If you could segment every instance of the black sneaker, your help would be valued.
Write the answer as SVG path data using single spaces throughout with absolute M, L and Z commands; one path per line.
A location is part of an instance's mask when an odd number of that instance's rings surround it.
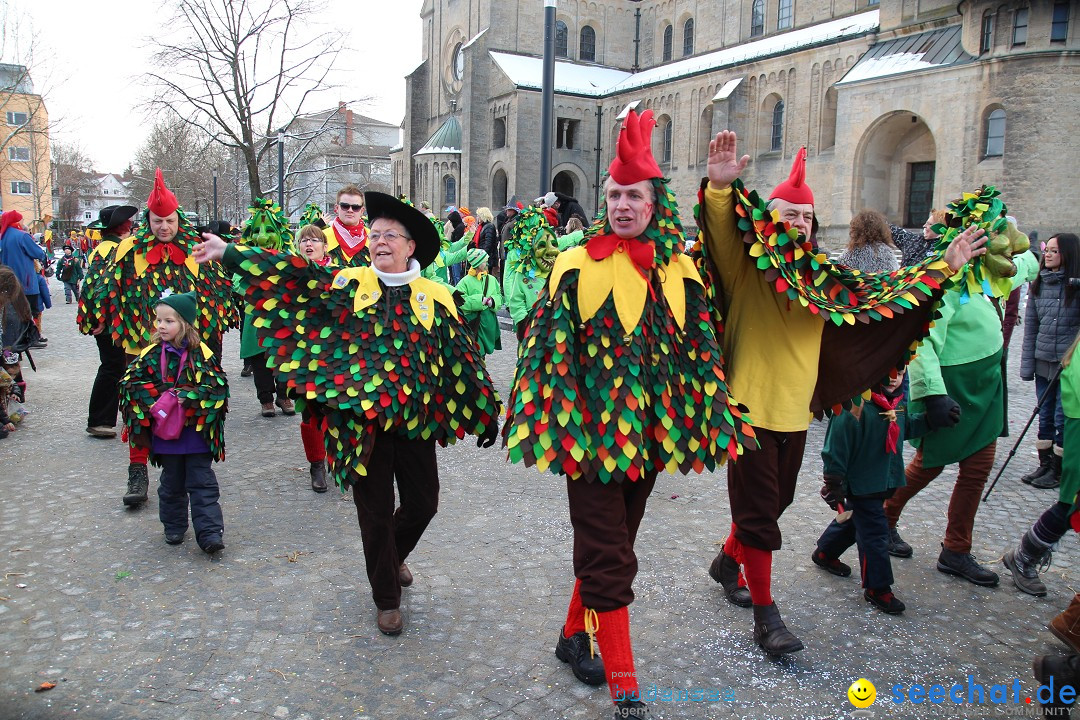
M 598 653 L 595 657 L 590 655 L 590 642 L 586 632 L 578 632 L 567 639 L 560 628 L 558 641 L 555 650 L 556 657 L 564 663 L 569 663 L 574 676 L 587 685 L 597 686 L 605 684 L 607 680 L 602 660 Z
M 904 612 L 906 608 L 905 604 L 896 597 L 890 590 L 882 591 L 868 589 L 864 591 L 864 598 L 873 605 L 887 614 L 900 614 Z
M 649 709 L 645 704 L 637 700 L 623 700 L 616 703 L 614 716 L 616 720 L 631 720 L 649 717 Z
M 185 536 L 184 532 L 175 533 L 165 532 L 165 540 L 167 544 L 172 545 L 177 545 L 183 543 Z
M 812 554 L 811 558 L 814 564 L 839 577 L 849 577 L 851 574 L 851 567 L 838 559 L 834 558 L 827 558 L 823 552 L 819 550 L 815 550 Z
M 211 555 L 217 553 L 225 548 L 221 535 L 210 535 L 204 542 L 200 543 L 201 549 L 206 553 Z
M 979 586 L 992 587 L 997 586 L 999 582 L 999 575 L 978 563 L 971 553 L 960 553 L 949 550 L 942 545 L 942 550 L 937 562 L 937 569 L 944 573 L 962 577 Z
M 890 528 L 889 533 L 888 554 L 895 557 L 902 558 L 908 558 L 912 557 L 913 553 L 912 547 L 908 543 L 903 540 L 895 528 Z

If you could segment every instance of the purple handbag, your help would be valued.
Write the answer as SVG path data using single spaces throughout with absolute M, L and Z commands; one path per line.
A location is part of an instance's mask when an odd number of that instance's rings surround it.
M 175 440 L 179 438 L 183 430 L 187 413 L 181 404 L 178 395 L 179 391 L 176 386 L 187 360 L 187 350 L 182 353 L 176 377 L 172 387 L 165 390 L 150 408 L 152 434 L 163 440 Z M 167 367 L 165 347 L 162 345 L 161 356 L 161 377 L 165 379 Z

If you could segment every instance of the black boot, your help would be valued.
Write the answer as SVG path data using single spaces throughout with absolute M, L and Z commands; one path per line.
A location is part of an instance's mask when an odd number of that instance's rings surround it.
M 1074 688 L 1080 685 L 1080 655 L 1072 654 L 1067 656 L 1053 655 L 1047 655 L 1036 658 L 1033 663 L 1033 672 L 1036 679 L 1041 685 L 1048 686 L 1053 682 L 1054 694 L 1045 705 L 1039 697 L 1044 717 L 1069 718 L 1073 702 L 1071 695 L 1068 701 L 1061 699 L 1060 690 L 1063 686 L 1070 686 Z
M 325 475 L 325 468 L 324 461 L 310 462 L 311 489 L 318 493 L 323 493 L 327 491 L 327 487 Z
M 555 650 L 556 657 L 563 662 L 569 664 L 575 677 L 585 684 L 596 686 L 605 684 L 607 680 L 602 660 L 599 654 L 593 654 L 590 650 L 590 641 L 586 632 L 578 632 L 568 638 L 564 637 L 563 632 L 560 628 L 559 636 Z
M 1052 443 L 1045 448 L 1037 446 L 1039 461 L 1039 467 L 1021 478 L 1022 482 L 1026 484 L 1032 484 L 1035 479 L 1044 475 L 1050 472 L 1053 454 Z M 1036 443 L 1050 442 L 1041 440 Z
M 1050 468 L 1048 472 L 1036 478 L 1031 483 L 1031 487 L 1039 489 L 1050 489 L 1057 488 L 1060 484 L 1062 461 L 1062 455 L 1058 452 L 1063 450 L 1059 447 L 1055 446 L 1053 449 L 1050 464 Z
M 146 502 L 149 482 L 147 467 L 145 463 L 129 463 L 129 469 L 127 491 L 123 498 L 123 502 L 126 506 L 137 507 Z
M 750 607 L 752 603 L 748 588 L 738 586 L 739 564 L 722 550 L 719 554 L 715 557 L 708 572 L 712 578 L 723 586 L 727 600 L 733 604 L 742 607 Z
M 1049 565 L 1050 548 L 1042 544 L 1035 535 L 1033 529 L 1029 529 L 1022 538 L 1017 548 L 1006 552 L 1003 558 L 1003 564 L 1011 571 L 1015 586 L 1023 592 L 1038 597 L 1043 597 L 1047 595 L 1047 588 L 1039 577 L 1038 570 L 1040 565 L 1045 559 Z
M 801 651 L 804 647 L 801 641 L 789 631 L 781 618 L 775 603 L 768 605 L 753 605 L 755 623 L 754 630 L 754 640 L 770 655 L 777 656 Z

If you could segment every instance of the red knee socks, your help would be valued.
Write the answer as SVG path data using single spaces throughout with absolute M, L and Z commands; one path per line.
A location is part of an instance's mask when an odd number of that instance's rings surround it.
M 612 611 L 595 613 L 596 623 L 596 635 L 608 680 L 609 690 L 614 702 L 627 699 L 639 699 L 638 686 L 634 665 L 629 630 L 629 616 L 627 606 Z
M 742 545 L 744 571 L 746 576 L 747 585 L 754 605 L 771 605 L 773 601 L 771 594 L 771 569 L 772 551 Z
M 568 638 L 579 632 L 585 631 L 584 608 L 580 596 L 580 591 L 581 579 L 576 579 L 569 605 L 566 621 L 563 628 L 563 637 Z
M 733 521 L 731 529 L 723 548 L 724 553 L 736 561 L 741 566 L 744 561 L 742 549 L 742 544 L 736 539 L 736 526 Z M 740 566 L 737 583 L 739 587 L 746 587 L 746 578 Z
M 149 449 L 144 447 L 129 447 L 129 463 L 134 464 L 148 464 Z
M 304 421 L 300 423 L 300 431 L 306 457 L 309 463 L 315 463 L 324 460 L 326 456 L 324 433 L 321 426 L 321 421 Z

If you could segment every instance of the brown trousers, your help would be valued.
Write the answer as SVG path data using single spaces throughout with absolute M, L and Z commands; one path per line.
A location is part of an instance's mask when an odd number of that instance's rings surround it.
M 760 446 L 759 450 L 749 450 L 735 462 L 728 462 L 728 484 L 729 500 L 736 538 L 745 545 L 763 550 L 775 551 L 781 548 L 782 538 L 777 520 L 792 502 L 805 447 L 806 431 L 784 433 L 754 427 Z
M 398 608 L 400 604 L 401 588 L 399 580 L 399 567 L 415 547 L 438 508 L 439 484 L 434 440 L 411 440 L 401 435 L 379 431 L 375 439 L 367 477 L 360 478 L 352 489 L 360 527 L 367 573 L 372 589 L 372 597 L 379 611 Z M 395 510 L 395 477 L 401 505 Z
M 972 535 L 975 518 L 980 502 L 980 497 L 995 459 L 996 445 L 996 441 L 960 461 L 958 475 L 948 508 L 946 533 L 943 544 L 946 549 L 960 553 L 969 553 L 972 545 Z M 944 467 L 925 468 L 922 463 L 923 455 L 920 448 L 905 469 L 906 486 L 897 489 L 894 495 L 885 501 L 884 509 L 890 528 L 894 528 L 907 502 L 944 471 Z
M 570 517 L 574 532 L 573 560 L 575 576 L 581 580 L 580 595 L 585 607 L 602 613 L 630 605 L 634 598 L 632 586 L 638 567 L 634 545 L 649 495 L 655 485 L 656 473 L 651 471 L 637 481 L 611 482 L 607 484 L 583 479 L 567 480 Z

